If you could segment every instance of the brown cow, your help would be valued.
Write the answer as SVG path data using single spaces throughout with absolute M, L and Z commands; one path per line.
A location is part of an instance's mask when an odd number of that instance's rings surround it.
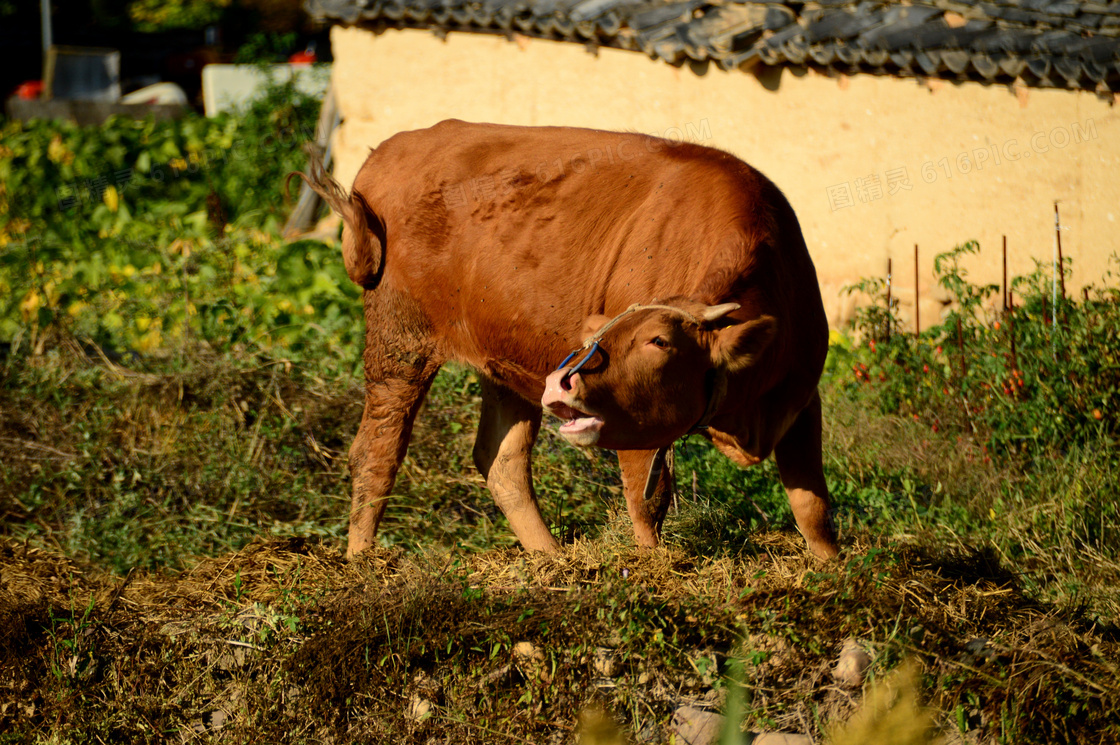
M 641 135 L 568 128 L 531 128 L 450 121 L 392 137 L 370 153 L 349 194 L 317 167 L 308 183 L 344 218 L 343 256 L 350 279 L 364 287 L 366 400 L 363 420 L 349 454 L 353 489 L 348 551 L 351 556 L 372 544 L 422 400 L 442 363 L 455 358 L 482 372 L 482 413 L 473 459 L 524 547 L 552 551 L 558 544 L 540 514 L 531 480 L 531 451 L 541 423 L 542 403 L 566 419 L 560 432 L 573 443 L 617 449 L 625 495 L 639 545 L 655 546 L 671 496 L 671 468 L 661 468 L 666 448 L 689 430 L 699 431 L 737 464 L 752 465 L 774 453 L 799 528 L 816 556 L 828 558 L 837 553 L 821 456 L 821 410 L 817 387 L 827 349 L 827 325 L 816 277 L 794 212 L 777 187 L 746 163 L 715 149 Z M 553 368 L 588 336 L 599 343 L 579 370 Z

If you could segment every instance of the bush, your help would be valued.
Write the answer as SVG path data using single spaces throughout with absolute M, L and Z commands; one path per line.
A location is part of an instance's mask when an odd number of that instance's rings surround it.
M 830 364 L 837 382 L 832 391 L 842 406 L 877 411 L 879 421 L 894 420 L 896 432 L 890 439 L 874 433 L 857 448 L 846 447 L 837 465 L 851 474 L 864 453 L 886 448 L 892 452 L 869 463 L 878 490 L 889 484 L 892 474 L 915 480 L 914 520 L 955 538 L 963 534 L 993 542 L 1002 555 L 1030 569 L 1032 589 L 1044 597 L 1104 595 L 1120 565 L 1120 493 L 1115 475 L 1120 471 L 1117 406 L 1120 402 L 1120 291 L 1114 287 L 1088 288 L 1079 303 L 1068 299 L 1052 302 L 1052 277 L 1043 266 L 1011 283 L 1014 308 L 987 310 L 986 303 L 998 288 L 969 285 L 959 260 L 978 248 L 972 241 L 938 257 L 939 282 L 953 294 L 958 304 L 942 323 L 917 335 L 900 333 L 885 339 L 886 304 L 880 292 L 877 305 L 857 316 L 858 346 L 842 339 L 831 347 Z M 909 530 L 899 499 L 876 530 L 894 522 L 900 532 Z M 868 501 L 860 498 L 858 508 L 866 513 Z M 857 289 L 876 288 L 866 280 Z M 842 492 L 838 504 L 847 509 Z
M 865 343 L 855 349 L 833 346 L 834 368 L 842 365 L 851 370 L 847 389 L 866 388 L 882 413 L 902 415 L 928 424 L 934 431 L 947 427 L 973 439 L 994 456 L 1034 458 L 1054 451 L 1067 452 L 1071 447 L 1113 443 L 1120 432 L 1116 412 L 1120 399 L 1120 290 L 1113 288 L 1086 290 L 1084 302 L 1059 299 L 1056 309 L 1049 296 L 1051 279 L 1041 265 L 1031 275 L 1015 278 L 1010 286 L 1018 302 L 1012 310 L 986 311 L 986 303 L 1000 288 L 969 284 L 959 259 L 980 249 L 976 242 L 968 242 L 935 258 L 938 281 L 955 298 L 955 306 L 942 323 L 917 335 L 897 334 L 884 338 L 887 314 L 881 285 L 870 279 L 848 289 L 869 292 L 878 302 L 857 314 L 856 329 Z M 889 309 L 893 327 L 898 327 L 895 308 Z
M 287 354 L 311 344 L 315 355 L 356 342 L 359 290 L 347 279 L 334 250 L 312 241 L 283 244 L 276 235 L 286 210 L 281 192 L 284 175 L 305 165 L 301 145 L 312 134 L 319 104 L 286 83 L 269 87 L 265 95 L 237 114 L 208 119 L 192 115 L 174 123 L 112 119 L 99 129 L 44 121 L 4 123 L 0 161 L 0 341 L 41 345 L 51 333 L 74 334 L 111 350 L 153 352 L 194 337 L 224 348 L 234 344 L 285 345 Z
M 230 4 L 230 0 L 132 0 L 127 10 L 138 32 L 155 32 L 178 29 L 198 29 L 217 22 Z

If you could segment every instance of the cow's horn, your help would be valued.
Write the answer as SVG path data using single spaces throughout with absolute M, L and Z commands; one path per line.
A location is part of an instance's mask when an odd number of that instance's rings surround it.
M 717 320 L 734 311 L 742 307 L 737 303 L 726 303 L 718 305 L 710 306 L 704 309 L 700 314 L 703 321 L 710 322 Z

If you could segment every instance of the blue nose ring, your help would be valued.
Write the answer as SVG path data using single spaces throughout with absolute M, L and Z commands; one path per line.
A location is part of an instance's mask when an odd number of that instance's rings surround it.
M 564 373 L 561 379 L 562 382 L 566 382 L 570 377 L 578 372 L 600 349 L 598 341 L 593 341 L 587 354 L 572 368 Z M 583 349 L 578 349 L 569 354 L 560 364 L 557 369 L 562 369 Z

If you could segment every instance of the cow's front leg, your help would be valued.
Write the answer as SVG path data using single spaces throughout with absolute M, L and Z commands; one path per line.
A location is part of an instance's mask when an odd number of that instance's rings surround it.
M 786 489 L 797 525 L 812 552 L 821 559 L 830 559 L 839 553 L 831 518 L 829 495 L 823 471 L 821 405 L 819 394 L 815 394 L 777 445 L 774 453 L 781 480 Z
M 482 384 L 482 409 L 473 455 L 475 465 L 482 474 L 495 501 L 507 518 L 513 531 L 523 546 L 529 550 L 553 551 L 559 546 L 541 515 L 532 482 L 531 452 L 539 430 L 542 413 L 540 408 L 528 402 L 510 390 L 484 378 Z
M 671 447 L 665 450 L 624 450 L 617 453 L 620 466 L 627 508 L 633 524 L 636 543 L 640 546 L 653 548 L 659 544 L 661 527 L 672 500 L 674 479 Z

